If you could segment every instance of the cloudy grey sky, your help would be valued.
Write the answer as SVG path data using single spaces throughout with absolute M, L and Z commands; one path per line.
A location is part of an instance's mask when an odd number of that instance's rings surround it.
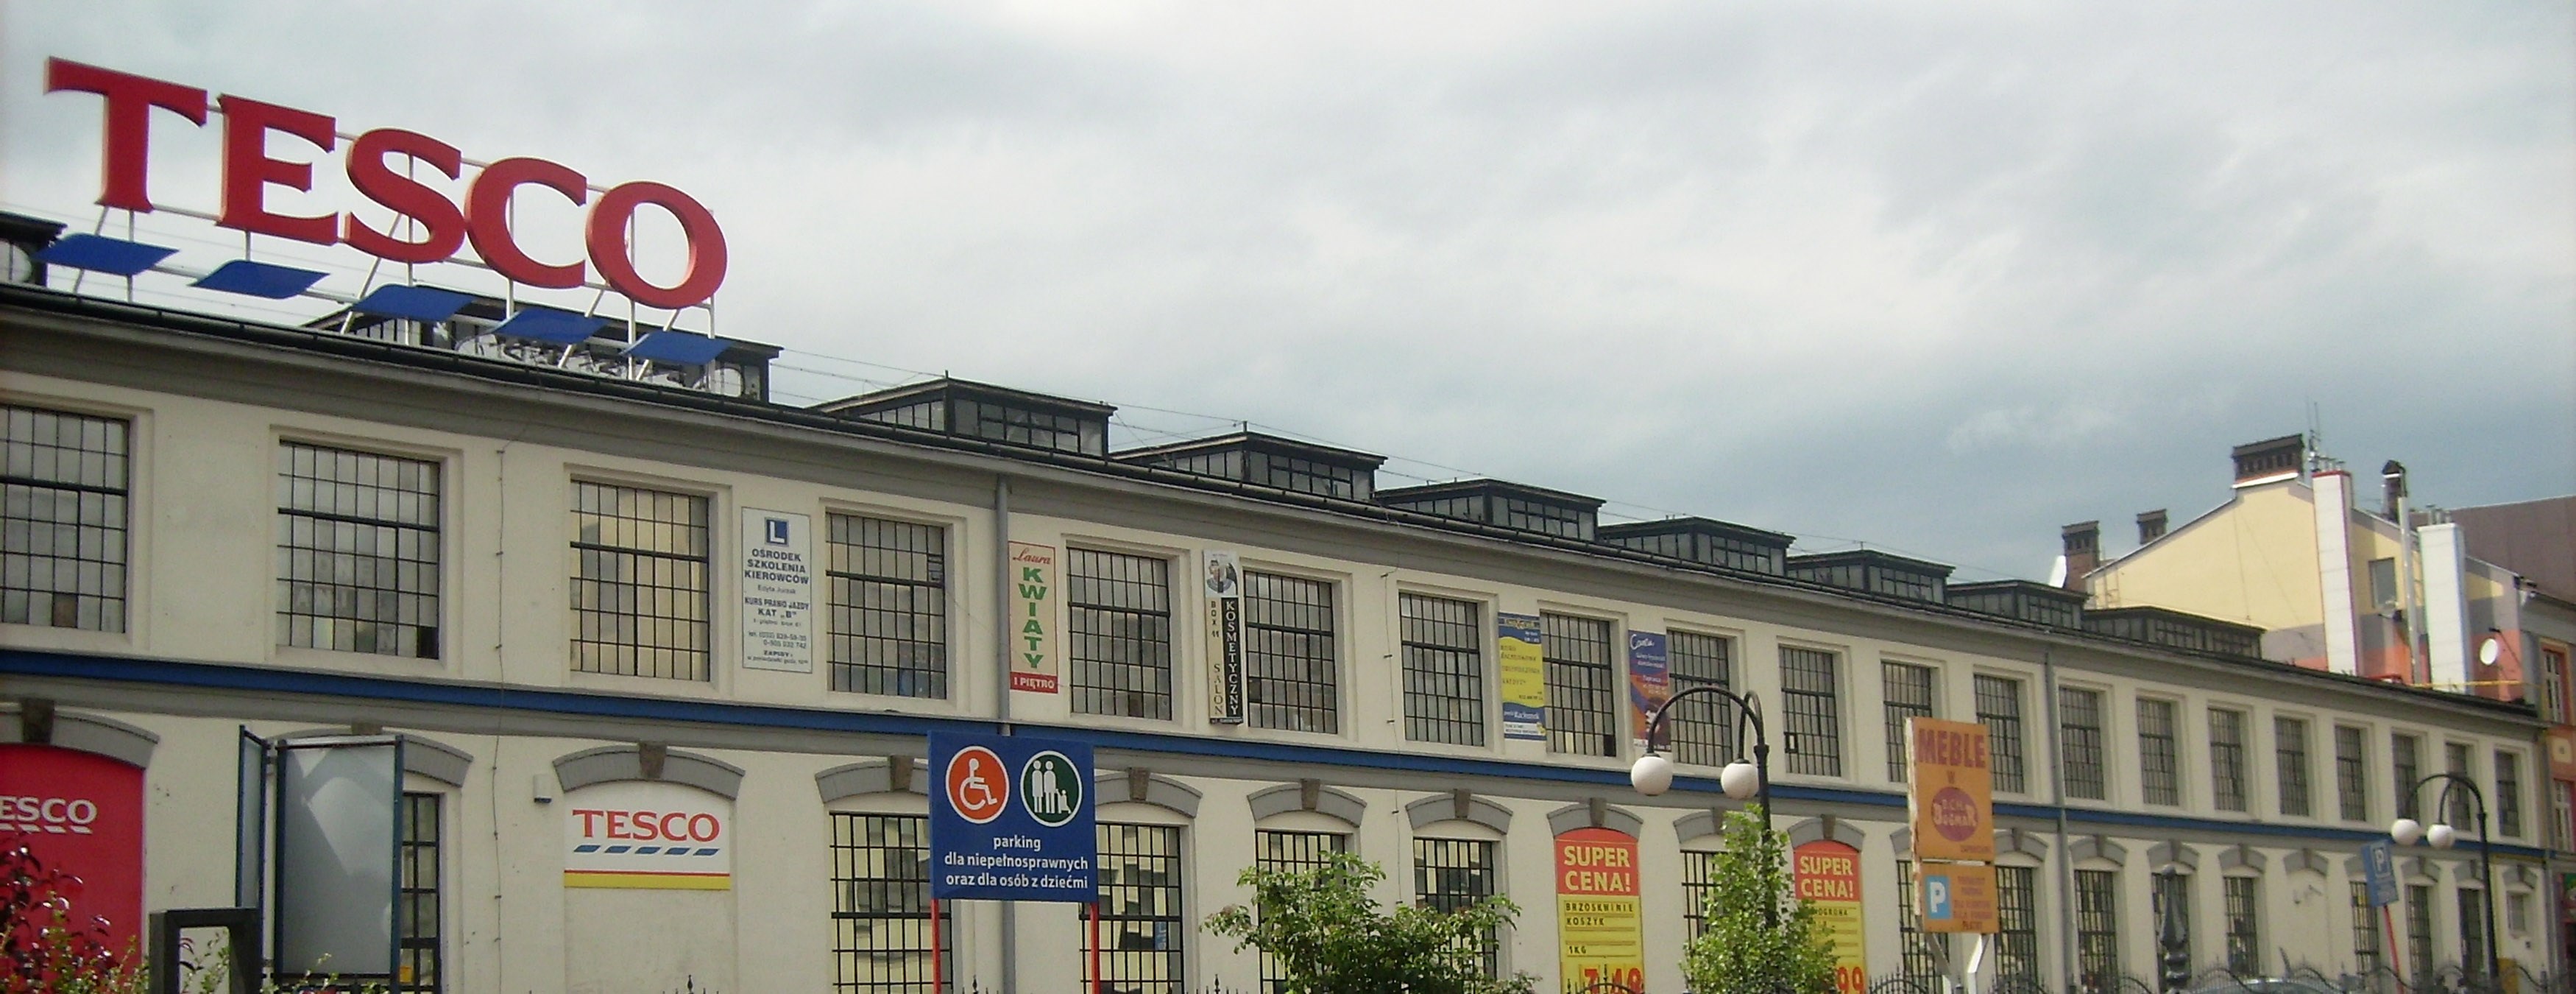
M 41 59 L 52 54 L 336 115 L 345 131 L 397 125 L 443 138 L 476 158 L 549 157 L 605 182 L 654 178 L 690 191 L 717 212 L 734 251 L 718 332 L 793 347 L 780 399 L 821 400 L 928 370 L 1122 404 L 1123 439 L 1212 430 L 1230 419 L 1399 457 L 1389 468 L 1416 476 L 1490 475 L 1606 497 L 1628 517 L 1697 513 L 1795 533 L 1809 550 L 1868 544 L 1960 564 L 1962 577 L 2044 576 L 2061 523 L 2099 517 L 2117 546 L 2140 509 L 2195 515 L 2224 498 L 2229 445 L 2304 430 L 2315 406 L 2329 453 L 2362 468 L 2404 459 L 2423 498 L 2456 507 L 2576 492 L 2576 10 L 2565 3 L 969 4 L 143 2 L 10 0 L 0 14 L 0 203 L 87 225 L 97 193 L 97 100 L 41 93 Z M 215 142 L 165 118 L 156 131 L 155 197 L 210 209 Z M 210 227 L 170 221 L 200 254 L 224 251 Z

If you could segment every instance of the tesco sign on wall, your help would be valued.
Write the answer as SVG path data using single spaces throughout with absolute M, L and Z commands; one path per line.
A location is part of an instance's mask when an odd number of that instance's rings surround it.
M 270 209 L 271 187 L 310 192 L 314 186 L 314 154 L 338 151 L 343 134 L 332 116 L 223 93 L 212 98 L 200 88 L 56 58 L 46 65 L 46 92 L 89 93 L 103 98 L 102 205 L 141 213 L 155 210 L 148 188 L 151 125 L 158 111 L 204 127 L 211 111 L 223 116 L 219 226 L 322 245 L 344 244 L 393 263 L 430 263 L 450 260 L 468 243 L 484 264 L 516 284 L 566 289 L 584 286 L 594 270 L 609 288 L 645 306 L 676 310 L 706 302 L 722 284 L 728 262 L 724 237 L 712 214 L 694 198 L 661 182 L 627 182 L 597 192 L 583 173 L 548 160 L 513 156 L 481 165 L 460 203 L 415 178 L 414 166 L 459 180 L 469 162 L 456 146 L 416 132 L 392 128 L 373 129 L 351 138 L 341 165 L 352 189 L 402 222 L 377 228 L 353 213 L 289 214 Z M 532 186 L 588 210 L 583 228 L 587 259 L 540 261 L 522 249 L 511 227 L 511 201 Z M 638 270 L 627 234 L 640 208 L 656 207 L 676 221 L 688 245 L 685 275 L 668 286 L 648 282 Z M 272 150 L 277 139 L 309 146 L 306 152 Z
M 565 798 L 565 887 L 720 890 L 729 889 L 733 839 L 731 803 L 725 798 L 680 784 L 630 781 L 594 785 L 569 793 Z
M 142 921 L 144 780 L 143 769 L 99 754 L 45 745 L 0 744 L 0 845 L 24 844 L 45 867 L 75 876 L 81 883 L 67 895 L 70 906 L 67 918 L 75 927 L 88 927 L 103 920 L 109 948 L 119 950 L 138 938 Z

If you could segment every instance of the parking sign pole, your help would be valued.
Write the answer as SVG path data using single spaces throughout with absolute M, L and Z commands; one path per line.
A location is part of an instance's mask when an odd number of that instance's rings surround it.
M 931 949 L 932 994 L 940 994 L 944 990 L 943 949 L 943 936 L 940 924 L 940 902 L 935 898 L 928 901 L 928 907 Z
M 1100 918 L 1100 908 L 1098 902 L 1094 901 L 1088 906 L 1089 916 L 1090 947 L 1089 968 L 1092 980 L 1091 987 L 1094 994 L 1101 994 L 1105 989 L 1105 981 L 1101 965 Z

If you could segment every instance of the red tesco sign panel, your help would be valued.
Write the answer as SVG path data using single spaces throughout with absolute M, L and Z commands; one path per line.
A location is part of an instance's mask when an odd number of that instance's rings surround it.
M 139 940 L 143 914 L 144 770 L 102 755 L 44 745 L 0 744 L 0 844 L 23 842 L 46 867 L 79 877 L 82 886 L 69 896 L 69 922 L 77 928 L 104 918 L 109 949 L 121 951 Z
M 329 153 L 339 143 L 336 121 L 326 115 L 225 94 L 210 101 L 206 90 L 56 58 L 47 61 L 47 91 L 92 93 L 104 98 L 101 205 L 140 212 L 154 210 L 147 188 L 150 116 L 158 108 L 203 127 L 211 107 L 224 115 L 219 226 L 323 245 L 344 244 L 390 262 L 427 263 L 449 260 L 469 241 L 485 264 L 514 282 L 545 288 L 579 288 L 593 269 L 611 288 L 645 306 L 676 310 L 710 300 L 724 278 L 728 260 L 724 236 L 709 210 L 684 192 L 657 182 L 630 182 L 608 189 L 592 202 L 589 182 L 581 173 L 548 160 L 509 157 L 484 166 L 468 186 L 463 206 L 399 171 L 389 160 L 405 159 L 459 180 L 466 160 L 458 149 L 434 138 L 395 128 L 371 130 L 352 140 L 342 165 L 354 190 L 410 222 L 418 237 L 406 240 L 373 228 L 352 212 L 309 216 L 278 214 L 265 207 L 269 186 L 311 191 L 314 162 L 273 157 L 267 148 L 271 134 L 286 135 Z M 532 258 L 519 247 L 508 224 L 511 199 L 524 187 L 541 187 L 577 206 L 589 206 L 585 227 L 586 261 L 547 263 Z M 689 247 L 686 275 L 667 288 L 647 282 L 636 269 L 625 234 L 637 210 L 649 204 L 676 218 Z

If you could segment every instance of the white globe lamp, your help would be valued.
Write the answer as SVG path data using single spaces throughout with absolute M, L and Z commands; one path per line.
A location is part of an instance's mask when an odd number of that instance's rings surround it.
M 2424 836 L 2424 826 L 2414 818 L 2400 818 L 2392 822 L 2389 832 L 2390 837 L 2400 845 L 2413 845 Z
M 2426 831 L 2426 842 L 2435 849 L 2450 849 L 2457 840 L 2457 831 L 2449 824 L 2435 824 Z
M 2496 665 L 2500 657 L 2500 638 L 2496 636 L 2490 636 L 2479 643 L 2478 658 L 2483 665 L 2491 666 Z
M 1761 785 L 1761 778 L 1755 765 L 1747 761 L 1738 759 L 1721 769 L 1719 780 L 1722 790 L 1729 797 L 1739 801 L 1752 799 L 1758 793 Z
M 1670 760 L 1659 754 L 1651 753 L 1640 757 L 1633 765 L 1631 772 L 1631 784 L 1637 792 L 1646 796 L 1659 796 L 1669 791 L 1674 775 L 1674 768 Z

